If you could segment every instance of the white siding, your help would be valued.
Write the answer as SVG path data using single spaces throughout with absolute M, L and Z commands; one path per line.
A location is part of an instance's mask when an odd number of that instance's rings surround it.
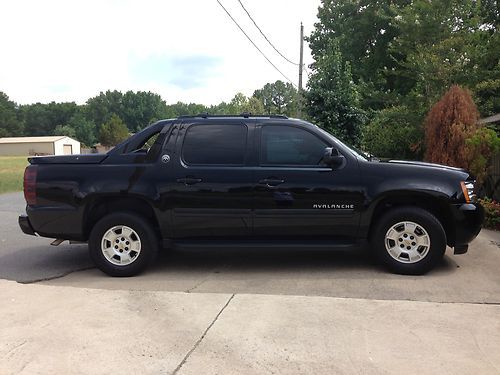
M 39 143 L 12 143 L 0 144 L 0 156 L 26 156 L 38 154 L 39 155 L 52 155 L 54 152 L 54 142 L 43 142 Z
M 73 154 L 80 154 L 80 142 L 79 142 L 68 137 L 66 137 L 59 140 L 58 140 L 54 143 L 55 151 L 55 155 L 64 155 L 64 145 L 71 145 L 72 147 Z

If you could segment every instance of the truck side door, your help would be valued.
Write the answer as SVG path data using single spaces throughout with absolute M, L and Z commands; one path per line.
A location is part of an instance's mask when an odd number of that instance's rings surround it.
M 326 237 L 355 237 L 359 226 L 359 214 L 362 202 L 362 195 L 359 189 L 359 176 L 357 160 L 348 159 L 342 168 L 334 169 L 321 163 L 326 147 L 333 147 L 330 141 L 306 127 L 270 122 L 256 126 L 256 141 L 259 160 L 255 173 L 254 235 L 264 237 L 284 237 L 288 238 L 310 236 L 317 238 Z
M 193 119 L 188 123 L 184 122 L 180 127 L 174 158 L 174 188 L 171 194 L 175 238 L 223 237 L 227 239 L 252 235 L 252 170 L 247 165 L 251 149 L 253 128 L 248 121 L 234 119 L 209 119 L 199 120 Z

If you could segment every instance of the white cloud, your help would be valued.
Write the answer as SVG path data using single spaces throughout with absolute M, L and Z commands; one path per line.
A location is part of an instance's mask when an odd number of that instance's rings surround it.
M 169 104 L 178 100 L 211 104 L 230 99 L 238 90 L 248 95 L 264 84 L 282 78 L 260 55 L 226 15 L 215 0 L 79 1 L 62 1 L 12 0 L 0 4 L 0 32 L 3 36 L 0 60 L 0 90 L 5 92 L 14 100 L 20 103 L 59 101 L 75 101 L 81 104 L 88 98 L 108 89 L 129 90 L 151 90 L 160 94 Z M 242 0 L 259 25 L 277 47 L 292 60 L 298 61 L 299 49 L 299 23 L 304 22 L 306 35 L 312 32 L 320 0 Z M 261 37 L 236 0 L 220 0 L 271 60 L 293 81 L 297 82 L 298 68 L 284 61 Z M 310 51 L 305 43 L 305 64 L 311 63 Z M 179 69 L 183 61 L 190 64 L 189 69 Z M 165 71 L 162 70 L 161 61 L 165 61 Z M 201 68 L 196 69 L 197 57 Z

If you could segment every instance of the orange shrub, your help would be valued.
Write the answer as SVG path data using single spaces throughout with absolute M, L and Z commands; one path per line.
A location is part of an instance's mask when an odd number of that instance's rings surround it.
M 436 104 L 432 107 L 427 116 L 424 123 L 425 133 L 425 142 L 426 146 L 425 159 L 430 162 L 465 168 L 469 168 L 471 162 L 469 153 L 465 143 L 465 140 L 471 137 L 479 127 L 478 123 L 479 113 L 469 91 L 457 85 L 453 85 Z

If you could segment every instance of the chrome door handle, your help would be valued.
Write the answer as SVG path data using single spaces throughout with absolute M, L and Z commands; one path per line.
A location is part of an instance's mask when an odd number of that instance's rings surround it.
M 203 180 L 200 178 L 189 177 L 185 177 L 183 178 L 179 178 L 176 180 L 178 183 L 182 183 L 186 185 L 193 185 L 201 182 Z
M 259 181 L 259 184 L 265 185 L 268 187 L 274 187 L 285 182 L 283 179 L 270 178 L 266 178 Z

